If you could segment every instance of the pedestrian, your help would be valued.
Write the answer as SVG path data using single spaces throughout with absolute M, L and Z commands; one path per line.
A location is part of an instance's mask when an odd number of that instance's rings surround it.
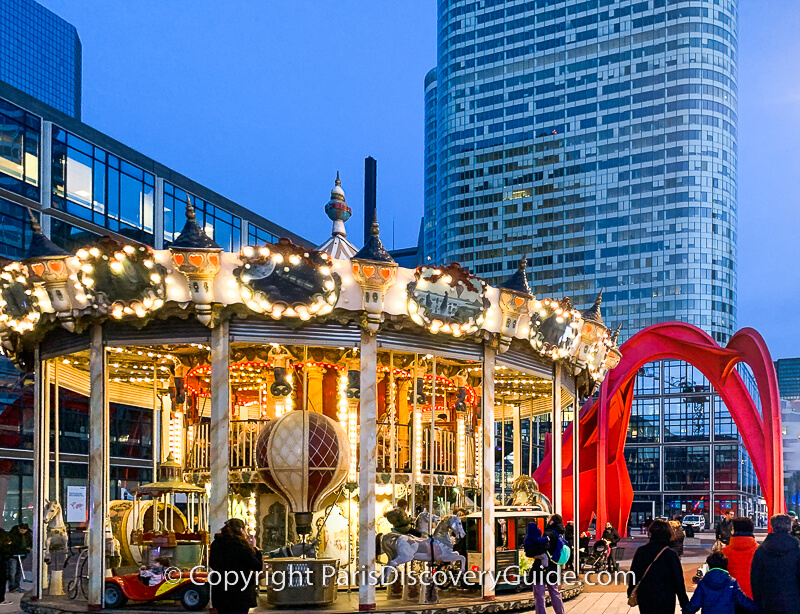
M 716 539 L 724 545 L 729 545 L 732 533 L 732 520 L 734 515 L 732 510 L 728 510 L 723 516 L 716 529 Z
M 545 589 L 549 593 L 551 604 L 556 614 L 564 614 L 564 607 L 559 588 L 561 573 L 561 566 L 556 563 L 561 554 L 561 549 L 566 543 L 558 538 L 564 538 L 565 531 L 562 517 L 557 514 L 551 516 L 547 524 L 542 538 L 535 537 L 539 527 L 537 525 L 534 530 L 530 525 L 536 523 L 529 523 L 528 529 L 532 531 L 532 539 L 528 542 L 538 551 L 542 546 L 544 549 L 543 556 L 537 556 L 532 566 L 533 572 L 533 590 L 536 614 L 545 614 Z
M 683 614 L 695 614 L 698 610 L 702 609 L 703 614 L 732 614 L 745 611 L 759 613 L 756 605 L 741 589 L 736 579 L 732 578 L 727 570 L 729 562 L 727 557 L 721 552 L 716 552 L 708 556 L 706 560 L 709 570 L 698 584 L 688 605 L 683 608 Z
M 20 585 L 22 575 L 21 560 L 25 558 L 32 550 L 32 536 L 28 523 L 21 523 L 13 527 L 9 532 L 12 545 L 11 554 L 7 562 L 8 592 L 24 592 Z
M 674 614 L 676 597 L 682 609 L 688 602 L 680 560 L 670 545 L 673 535 L 669 522 L 658 519 L 652 522 L 649 528 L 649 542 L 637 549 L 630 567 L 631 573 L 627 592 L 630 599 L 635 590 L 640 614 Z
M 727 569 L 731 576 L 736 579 L 743 592 L 752 600 L 753 596 L 751 585 L 751 568 L 753 557 L 758 545 L 754 536 L 754 522 L 748 517 L 734 517 L 733 522 L 733 533 L 729 545 L 723 547 L 722 552 L 728 559 L 728 565 Z
M 772 530 L 753 554 L 750 577 L 753 599 L 763 612 L 770 614 L 795 614 L 800 611 L 800 544 L 790 535 L 792 519 L 786 514 L 778 514 L 769 519 Z
M 263 570 L 262 556 L 261 551 L 253 547 L 248 540 L 245 533 L 245 524 L 241 519 L 233 518 L 226 522 L 221 531 L 216 535 L 210 547 L 209 556 L 209 565 L 211 569 L 220 573 L 223 578 L 227 578 L 226 572 L 231 571 L 236 572 L 236 581 L 232 583 L 224 582 L 211 586 L 211 601 L 218 614 L 245 614 L 252 608 L 257 606 L 257 595 L 256 572 Z
M 680 559 L 683 556 L 684 548 L 685 533 L 682 526 L 681 517 L 677 515 L 674 520 L 669 521 L 669 524 L 673 532 L 673 537 L 671 542 L 671 546 Z
M 652 516 L 648 515 L 643 522 L 642 527 L 642 532 L 643 534 L 647 534 L 649 532 L 649 528 L 653 521 Z
M 9 533 L 0 527 L 0 605 L 10 605 L 14 603 L 6 598 L 7 572 L 9 559 L 12 557 L 13 547 Z
M 615 554 L 617 545 L 621 539 L 621 537 L 617 529 L 609 522 L 607 522 L 601 538 L 609 543 L 609 548 L 608 565 L 610 571 L 618 571 L 619 567 L 616 561 Z

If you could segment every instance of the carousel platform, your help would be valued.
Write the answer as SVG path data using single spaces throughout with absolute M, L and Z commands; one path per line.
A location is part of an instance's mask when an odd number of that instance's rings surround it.
M 423 612 L 434 612 L 438 614 L 475 614 L 505 612 L 532 611 L 535 606 L 531 591 L 526 591 L 518 593 L 500 593 L 494 601 L 483 601 L 475 591 L 463 592 L 441 591 L 437 604 L 421 605 L 416 602 L 396 599 L 388 600 L 386 591 L 377 591 L 377 602 L 375 612 L 382 614 L 409 614 Z M 22 610 L 31 614 L 67 614 L 90 611 L 86 600 L 71 600 L 65 597 L 46 596 L 38 601 L 33 601 L 28 593 L 21 598 L 20 605 Z M 251 614 L 278 611 L 284 614 L 306 614 L 310 611 L 319 611 L 328 614 L 347 614 L 358 611 L 358 591 L 349 592 L 340 591 L 336 602 L 330 605 L 313 608 L 278 608 L 267 606 L 262 595 L 259 608 L 251 610 Z M 139 602 L 130 602 L 124 607 L 114 610 L 101 610 L 123 614 L 142 614 L 156 612 L 185 612 L 178 602 L 160 601 L 151 603 Z M 583 591 L 583 583 L 561 590 L 565 601 L 579 596 Z

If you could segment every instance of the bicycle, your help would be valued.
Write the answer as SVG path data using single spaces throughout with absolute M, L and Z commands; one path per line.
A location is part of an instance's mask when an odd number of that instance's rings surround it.
M 75 574 L 73 579 L 68 582 L 67 589 L 67 594 L 70 599 L 76 599 L 80 593 L 82 597 L 88 599 L 88 583 L 89 579 L 88 572 L 88 548 L 85 546 L 75 546 L 74 548 L 79 551 L 79 555 L 75 565 Z

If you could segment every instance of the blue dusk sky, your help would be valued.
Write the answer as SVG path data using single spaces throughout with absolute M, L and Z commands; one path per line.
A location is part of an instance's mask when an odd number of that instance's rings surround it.
M 83 44 L 83 121 L 316 243 L 329 236 L 330 223 L 322 212 L 338 169 L 354 215 L 348 226 L 354 244 L 362 244 L 363 159 L 370 154 L 378 160 L 378 208 L 384 242 L 390 247 L 415 245 L 423 206 L 423 78 L 436 61 L 436 9 L 434 0 L 328 1 L 139 0 L 127 3 L 98 0 L 40 0 L 44 5 L 76 26 Z M 741 0 L 739 30 L 739 212 L 738 327 L 753 326 L 763 333 L 775 358 L 800 355 L 798 234 L 800 222 L 797 191 L 800 180 L 800 80 L 796 62 L 800 54 L 800 4 L 795 0 Z

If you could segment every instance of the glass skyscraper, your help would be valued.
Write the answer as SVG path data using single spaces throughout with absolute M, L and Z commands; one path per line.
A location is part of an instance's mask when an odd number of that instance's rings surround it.
M 81 119 L 82 73 L 82 49 L 81 42 L 75 27 L 33 0 L 0 0 L 0 79 L 62 112 L 77 119 Z
M 723 342 L 733 333 L 736 317 L 737 114 L 737 4 L 733 0 L 669 0 L 438 0 L 438 65 L 425 79 L 426 137 L 424 259 L 428 262 L 460 261 L 494 283 L 506 278 L 526 253 L 535 294 L 570 296 L 578 307 L 590 305 L 600 287 L 605 289 L 607 320 L 624 323 L 630 333 L 657 321 L 682 320 L 701 327 Z
M 526 254 L 532 289 L 539 296 L 569 296 L 577 307 L 590 306 L 600 288 L 604 289 L 603 316 L 610 325 L 624 324 L 623 337 L 657 322 L 679 320 L 701 327 L 723 345 L 734 332 L 736 319 L 737 111 L 738 4 L 733 0 L 438 0 L 438 65 L 425 76 L 425 141 L 423 257 L 428 264 L 458 261 L 495 283 L 507 278 Z M 763 504 L 750 461 L 731 416 L 700 371 L 684 362 L 665 360 L 648 364 L 640 373 L 625 453 L 635 492 L 634 524 L 646 515 L 704 514 L 710 523 L 728 508 L 763 521 Z M 743 367 L 740 372 L 752 391 L 753 377 Z M 536 430 L 549 431 L 548 417 Z

